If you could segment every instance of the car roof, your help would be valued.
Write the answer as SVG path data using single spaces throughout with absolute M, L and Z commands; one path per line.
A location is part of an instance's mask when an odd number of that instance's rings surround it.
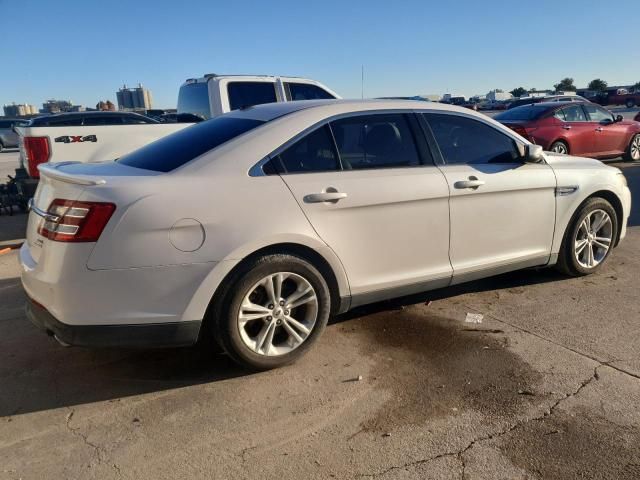
M 334 115 L 361 111 L 386 110 L 399 109 L 403 110 L 418 109 L 423 110 L 427 109 L 467 113 L 471 110 L 452 105 L 416 100 L 380 99 L 355 100 L 341 99 L 324 99 L 322 100 L 303 100 L 256 105 L 243 109 L 233 111 L 227 114 L 229 117 L 244 118 L 266 121 L 303 110 L 326 110 L 328 114 Z

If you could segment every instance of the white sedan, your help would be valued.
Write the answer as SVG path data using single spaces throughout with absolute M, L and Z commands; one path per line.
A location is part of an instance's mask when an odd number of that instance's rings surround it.
M 518 269 L 554 265 L 570 275 L 590 274 L 598 269 L 625 235 L 631 196 L 622 172 L 595 160 L 547 153 L 493 120 L 470 110 L 442 104 L 406 101 L 337 101 L 273 103 L 236 111 L 172 134 L 110 163 L 74 164 L 41 165 L 41 181 L 32 204 L 27 239 L 20 254 L 30 319 L 66 344 L 89 346 L 173 346 L 214 339 L 233 359 L 256 370 L 276 367 L 297 359 L 319 338 L 330 316 L 368 303 L 442 287 Z

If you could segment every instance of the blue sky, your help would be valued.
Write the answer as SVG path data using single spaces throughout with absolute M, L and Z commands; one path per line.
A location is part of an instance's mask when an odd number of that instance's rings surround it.
M 115 91 L 124 82 L 132 85 L 141 82 L 152 91 L 155 107 L 175 107 L 179 85 L 187 78 L 210 72 L 296 75 L 318 79 L 345 97 L 360 97 L 361 64 L 365 70 L 365 97 L 435 93 L 478 94 L 497 88 L 508 90 L 518 86 L 548 88 L 565 76 L 573 77 L 579 87 L 599 76 L 614 85 L 640 82 L 640 55 L 637 28 L 625 20 L 625 12 L 637 14 L 638 0 L 618 0 L 614 3 L 579 0 L 523 2 L 489 0 L 395 1 L 360 0 L 290 1 L 150 1 L 0 0 L 0 105 L 11 102 L 40 104 L 48 98 L 71 99 L 76 103 L 92 106 L 100 99 L 115 99 Z

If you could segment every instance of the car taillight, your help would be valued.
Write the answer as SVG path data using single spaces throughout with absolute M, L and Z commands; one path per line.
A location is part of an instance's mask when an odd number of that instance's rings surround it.
M 49 207 L 38 229 L 39 234 L 53 241 L 66 242 L 96 242 L 116 208 L 114 204 L 102 202 L 84 202 L 61 199 L 54 199 Z
M 29 175 L 34 178 L 39 178 L 38 165 L 49 161 L 50 155 L 49 137 L 23 137 L 22 143 L 25 160 L 27 160 Z

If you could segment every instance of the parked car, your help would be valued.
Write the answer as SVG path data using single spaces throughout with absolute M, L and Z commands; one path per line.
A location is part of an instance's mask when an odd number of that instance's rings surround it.
M 575 102 L 556 102 L 554 103 L 541 103 L 517 107 L 496 116 L 496 120 L 511 128 L 525 138 L 541 146 L 546 150 L 559 153 L 585 156 L 602 159 L 624 156 L 627 161 L 640 161 L 640 123 L 633 121 L 625 121 L 622 116 L 614 116 L 611 112 L 596 104 Z
M 291 77 L 220 75 L 210 74 L 198 79 L 189 79 L 181 86 L 178 97 L 177 122 L 159 122 L 149 119 L 145 122 L 100 123 L 96 120 L 88 126 L 86 122 L 79 126 L 76 120 L 90 113 L 67 114 L 49 117 L 51 122 L 56 117 L 58 123 L 44 125 L 36 123 L 17 129 L 21 139 L 21 164 L 28 167 L 30 175 L 36 179 L 40 176 L 37 167 L 40 163 L 67 161 L 94 162 L 115 159 L 149 143 L 200 121 L 217 116 L 229 111 L 263 103 L 322 98 L 337 98 L 336 94 L 318 82 L 307 79 Z M 119 116 L 121 112 L 99 112 L 102 119 L 108 119 L 108 115 Z M 61 119 L 67 115 L 78 115 L 65 124 Z
M 587 99 L 581 96 L 577 95 L 553 95 L 555 96 L 534 97 L 530 97 L 520 98 L 516 100 L 512 101 L 508 104 L 508 109 L 516 108 L 523 105 L 527 105 L 545 102 L 582 102 L 591 103 Z
M 300 102 L 263 105 L 226 114 L 173 134 L 109 163 L 40 165 L 42 177 L 30 212 L 26 242 L 21 249 L 22 281 L 28 297 L 28 317 L 66 344 L 90 346 L 171 346 L 215 339 L 234 360 L 255 369 L 269 369 L 294 361 L 318 340 L 330 316 L 367 303 L 442 287 L 521 268 L 556 265 L 571 276 L 595 273 L 625 234 L 631 195 L 621 171 L 597 161 L 547 153 L 487 116 L 465 109 L 433 103 L 373 100 Z
M 18 135 L 14 132 L 14 127 L 24 125 L 28 122 L 28 120 L 2 117 L 0 120 L 0 152 L 8 148 L 18 148 Z

